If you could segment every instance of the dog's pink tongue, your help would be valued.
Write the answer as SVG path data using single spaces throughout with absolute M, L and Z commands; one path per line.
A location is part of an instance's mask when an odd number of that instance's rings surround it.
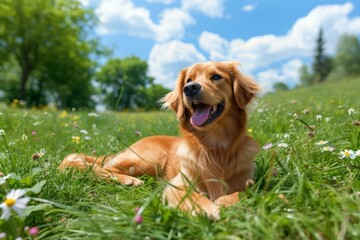
M 199 103 L 196 109 L 194 114 L 191 116 L 190 121 L 193 126 L 199 126 L 203 125 L 208 118 L 209 114 L 210 114 L 211 108 L 212 106 L 200 103 Z

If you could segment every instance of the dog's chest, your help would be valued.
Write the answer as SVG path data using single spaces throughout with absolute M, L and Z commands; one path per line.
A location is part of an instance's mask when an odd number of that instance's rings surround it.
M 241 156 L 242 155 L 236 152 L 230 153 L 225 150 L 220 149 L 218 150 L 214 150 L 202 148 L 194 150 L 194 147 L 190 147 L 184 142 L 179 145 L 177 153 L 181 160 L 181 167 L 188 170 L 194 174 L 199 176 L 203 179 L 215 178 L 225 180 L 231 177 L 232 173 L 241 171 L 242 163 Z

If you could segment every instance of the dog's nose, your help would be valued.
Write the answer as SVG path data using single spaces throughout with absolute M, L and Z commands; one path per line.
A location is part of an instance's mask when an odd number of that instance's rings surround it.
M 184 94 L 187 96 L 191 97 L 195 96 L 199 93 L 201 89 L 201 85 L 199 83 L 193 82 L 189 82 L 191 83 L 186 84 L 183 89 Z

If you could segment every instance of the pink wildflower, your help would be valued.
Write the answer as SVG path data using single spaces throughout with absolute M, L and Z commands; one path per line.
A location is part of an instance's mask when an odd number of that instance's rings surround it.
M 267 144 L 262 147 L 264 150 L 268 150 L 268 149 L 272 148 L 273 144 L 271 143 L 269 143 Z
M 31 227 L 29 230 L 29 234 L 33 236 L 38 234 L 39 232 L 39 228 L 37 227 Z
M 141 224 L 143 220 L 144 219 L 140 216 L 142 215 L 136 215 L 134 218 L 134 222 L 138 224 Z

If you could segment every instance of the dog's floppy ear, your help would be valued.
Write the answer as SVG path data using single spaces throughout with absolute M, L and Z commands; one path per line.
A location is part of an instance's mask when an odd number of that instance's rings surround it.
M 183 103 L 182 97 L 183 89 L 185 82 L 185 80 L 187 69 L 183 69 L 179 73 L 175 89 L 171 92 L 164 96 L 160 101 L 163 103 L 162 108 L 166 109 L 170 109 L 176 112 L 178 120 L 185 116 L 184 115 L 185 107 Z
M 244 75 L 238 70 L 239 64 L 240 63 L 234 62 L 230 62 L 229 65 L 231 70 L 233 81 L 233 93 L 235 100 L 235 101 L 239 108 L 244 109 L 245 109 L 247 105 L 256 95 L 261 89 L 259 85 L 253 80 L 249 77 Z

